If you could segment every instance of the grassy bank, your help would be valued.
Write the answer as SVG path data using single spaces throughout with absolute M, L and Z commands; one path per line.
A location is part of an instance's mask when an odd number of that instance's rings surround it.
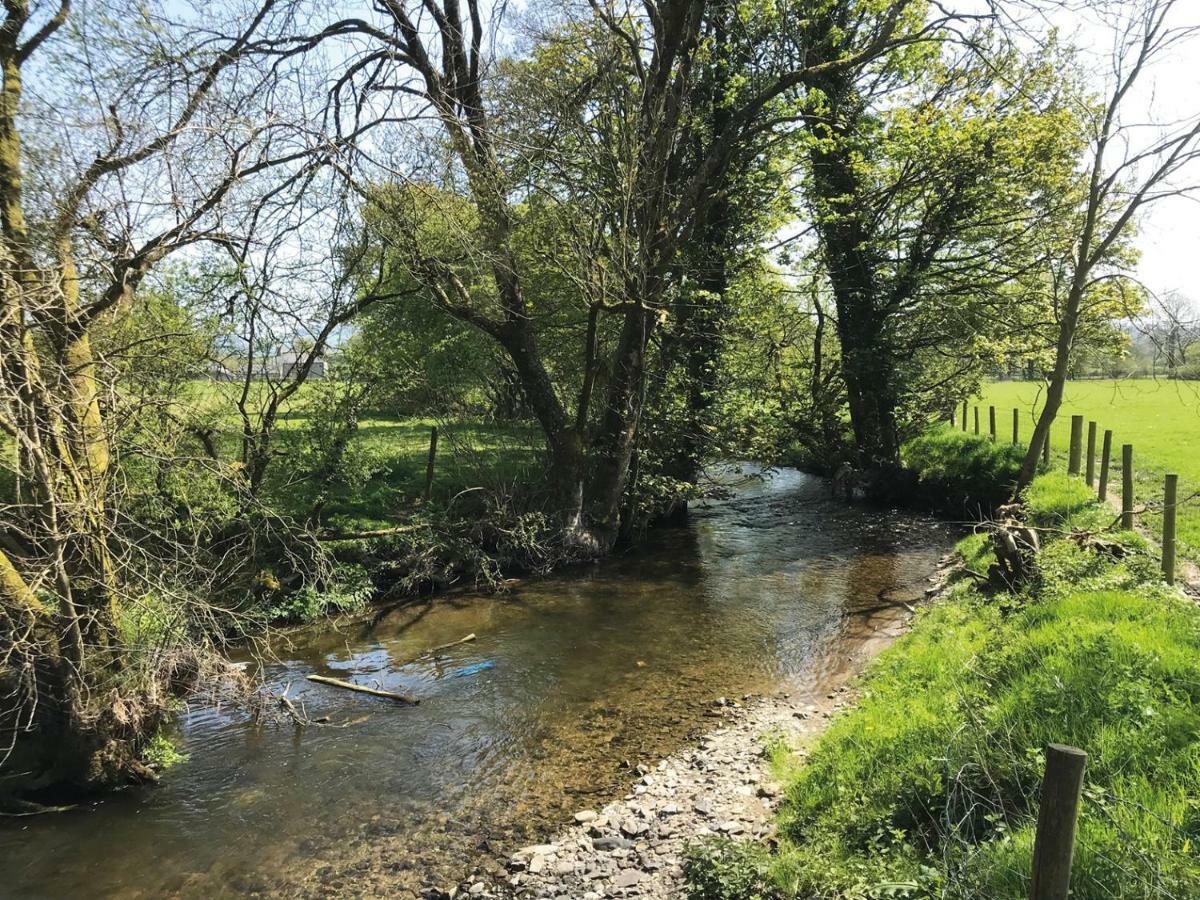
M 785 753 L 779 760 L 787 786 L 775 854 L 745 846 L 698 850 L 690 864 L 694 898 L 822 898 L 931 897 L 1022 898 L 1027 895 L 1044 747 L 1051 742 L 1074 744 L 1090 753 L 1076 855 L 1073 898 L 1193 896 L 1200 874 L 1200 614 L 1191 601 L 1160 584 L 1154 560 L 1134 534 L 1109 535 L 1118 548 L 1102 550 L 1074 536 L 1110 520 L 1081 481 L 1052 472 L 1039 477 L 1026 494 L 1031 519 L 1044 538 L 1040 577 L 1020 594 L 995 593 L 970 574 L 955 581 L 942 601 L 920 613 L 910 633 L 884 654 L 864 679 L 861 703 L 833 724 L 801 766 Z M 958 548 L 967 568 L 983 574 L 993 559 L 986 535 L 964 539 Z
M 1145 379 L 1071 381 L 1067 384 L 1063 406 L 1051 432 L 1052 451 L 1065 460 L 1069 444 L 1071 415 L 1080 415 L 1099 424 L 1098 449 L 1105 428 L 1113 431 L 1113 477 L 1109 496 L 1120 497 L 1121 444 L 1134 444 L 1135 495 L 1138 503 L 1148 502 L 1150 506 L 1140 520 L 1154 535 L 1161 532 L 1161 518 L 1154 504 L 1161 501 L 1164 473 L 1173 472 L 1180 475 L 1178 523 L 1178 538 L 1181 555 L 1200 560 L 1200 456 L 1194 450 L 1200 443 L 1200 382 Z M 1011 409 L 1020 409 L 1021 438 L 1027 439 L 1043 403 L 1043 385 L 1033 382 L 998 382 L 986 386 L 980 401 L 983 427 L 987 428 L 987 405 L 997 406 L 998 429 L 1002 440 L 1011 440 Z

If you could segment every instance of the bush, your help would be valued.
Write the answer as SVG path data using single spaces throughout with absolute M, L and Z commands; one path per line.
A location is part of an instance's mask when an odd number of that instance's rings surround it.
M 1016 482 L 1024 455 L 1023 448 L 1004 443 L 996 443 L 987 438 L 958 432 L 947 427 L 928 433 L 905 444 L 903 454 L 905 465 L 917 473 L 919 491 L 933 506 L 953 515 L 968 514 L 974 516 L 983 515 L 1008 500 Z
M 684 853 L 684 873 L 687 896 L 693 900 L 774 900 L 780 896 L 774 887 L 769 876 L 769 858 L 764 848 L 752 842 L 735 842 L 727 838 L 719 838 L 687 846 Z
M 268 620 L 295 623 L 311 622 L 321 618 L 357 611 L 365 606 L 371 599 L 374 593 L 374 586 L 366 570 L 358 565 L 336 564 L 332 575 L 324 585 L 309 584 L 278 599 L 272 598 L 265 602 L 264 615 Z

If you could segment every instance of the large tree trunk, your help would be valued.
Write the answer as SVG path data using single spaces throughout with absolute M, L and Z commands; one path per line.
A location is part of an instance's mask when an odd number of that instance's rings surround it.
M 602 550 L 611 550 L 620 532 L 620 513 L 643 401 L 645 355 L 652 314 L 646 307 L 640 305 L 626 312 L 615 354 L 613 371 L 601 424 L 591 449 L 591 469 L 585 504 L 592 530 Z
M 806 125 L 817 139 L 810 153 L 814 196 L 817 204 L 816 227 L 827 263 L 827 273 L 833 289 L 844 379 L 857 452 L 862 467 L 887 468 L 899 465 L 899 442 L 896 425 L 895 367 L 887 342 L 887 314 L 877 275 L 880 259 L 872 243 L 872 231 L 863 219 L 864 211 L 856 205 L 865 193 L 856 172 L 849 136 L 856 113 L 852 101 L 843 102 L 852 85 L 846 75 L 823 79 L 819 85 L 829 103 L 828 111 L 806 114 Z

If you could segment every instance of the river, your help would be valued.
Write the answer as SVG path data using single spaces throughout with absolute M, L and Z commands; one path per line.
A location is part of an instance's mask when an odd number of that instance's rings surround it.
M 417 896 L 423 887 L 453 883 L 471 868 L 547 836 L 582 807 L 595 807 L 627 790 L 637 763 L 651 763 L 713 726 L 712 700 L 791 687 L 812 691 L 844 668 L 898 600 L 915 601 L 955 536 L 952 528 L 916 515 L 835 503 L 825 482 L 790 469 L 740 482 L 730 499 L 699 505 L 687 527 L 653 532 L 638 552 L 519 585 L 505 597 L 456 595 L 390 613 L 377 621 L 302 630 L 277 641 L 265 675 L 315 718 L 326 716 L 339 728 L 256 723 L 236 709 L 193 708 L 179 721 L 179 747 L 188 756 L 157 787 L 130 790 L 66 813 L 13 820 L 0 826 L 0 895 L 18 897 Z M 417 696 L 421 705 L 411 708 L 303 680 L 315 671 Z M 478 639 L 411 663 L 424 649 L 457 640 L 470 632 Z

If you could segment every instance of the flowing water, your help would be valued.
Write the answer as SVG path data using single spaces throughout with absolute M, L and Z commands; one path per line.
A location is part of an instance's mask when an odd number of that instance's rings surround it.
M 326 716 L 344 728 L 257 724 L 235 710 L 195 709 L 179 724 L 180 749 L 189 756 L 156 788 L 131 790 L 70 812 L 0 824 L 0 895 L 22 897 L 412 896 L 428 885 L 449 884 L 503 852 L 545 838 L 580 808 L 595 807 L 627 790 L 638 762 L 651 763 L 712 726 L 711 701 L 786 687 L 814 691 L 844 668 L 885 617 L 894 622 L 895 601 L 919 599 L 929 574 L 954 538 L 949 528 L 910 514 L 843 506 L 830 501 L 827 483 L 789 469 L 739 485 L 731 499 L 702 505 L 687 528 L 658 531 L 638 553 L 522 584 L 506 597 L 456 596 L 337 630 L 317 628 L 289 635 L 266 674 L 312 717 Z M 304 681 L 310 672 L 352 679 L 421 698 L 415 708 Z M 470 634 L 478 639 L 411 663 L 424 650 Z

